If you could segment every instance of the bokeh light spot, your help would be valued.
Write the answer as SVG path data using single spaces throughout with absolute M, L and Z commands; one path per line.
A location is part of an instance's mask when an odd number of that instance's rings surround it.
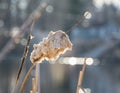
M 88 65 L 92 65 L 94 61 L 93 58 L 87 58 L 86 61 L 87 66 Z
M 84 14 L 84 16 L 86 19 L 90 19 L 92 16 L 92 14 L 88 11 L 87 10 Z
M 46 12 L 51 13 L 52 13 L 54 8 L 52 7 L 54 6 L 48 5 L 46 8 Z

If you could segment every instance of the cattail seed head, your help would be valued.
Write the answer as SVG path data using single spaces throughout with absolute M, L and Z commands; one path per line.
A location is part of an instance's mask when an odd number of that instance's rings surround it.
M 61 30 L 59 30 L 55 32 L 51 31 L 48 35 L 48 37 L 44 38 L 43 38 L 42 42 L 33 45 L 34 49 L 31 54 L 30 59 L 32 63 L 40 63 L 44 60 L 46 59 L 47 60 L 56 60 L 60 55 L 64 53 L 68 50 L 71 50 L 72 48 L 72 44 L 70 40 L 69 39 L 68 35 L 64 32 Z

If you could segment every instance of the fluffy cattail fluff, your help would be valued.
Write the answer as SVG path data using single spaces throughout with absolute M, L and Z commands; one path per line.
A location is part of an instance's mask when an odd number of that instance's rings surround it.
M 60 30 L 59 30 L 55 32 L 51 31 L 48 35 L 48 37 L 44 38 L 43 38 L 42 42 L 38 43 L 39 44 L 34 44 L 34 49 L 31 54 L 30 59 L 32 63 L 40 63 L 44 60 L 46 59 L 47 60 L 56 60 L 59 56 L 59 55 L 64 53 L 68 50 L 71 50 L 72 48 L 72 44 L 70 40 L 69 39 L 68 35 L 64 32 Z

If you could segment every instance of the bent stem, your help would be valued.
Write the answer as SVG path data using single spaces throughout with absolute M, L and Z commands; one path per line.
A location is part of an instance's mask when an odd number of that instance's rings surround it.
M 33 68 L 34 68 L 36 64 L 32 64 L 32 65 L 28 71 L 23 81 L 20 89 L 20 93 L 23 93 L 24 89 L 24 88 L 29 77 Z

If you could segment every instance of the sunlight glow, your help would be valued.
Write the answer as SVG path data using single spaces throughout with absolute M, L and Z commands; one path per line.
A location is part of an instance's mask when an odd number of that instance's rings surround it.
M 84 14 L 84 16 L 86 19 L 90 19 L 92 16 L 92 14 L 88 11 L 87 10 Z
M 59 57 L 58 63 L 63 64 L 76 65 L 83 65 L 84 63 L 85 58 L 71 57 L 61 57 L 60 59 Z M 98 65 L 98 63 L 99 65 L 98 60 L 92 58 L 87 58 L 86 61 L 86 65 Z M 96 60 L 96 62 L 94 61 Z
M 80 93 L 85 93 L 80 87 L 79 92 Z
M 102 8 L 102 7 L 104 4 L 109 5 L 113 5 L 117 8 L 120 8 L 120 0 L 93 0 L 93 2 L 94 6 L 98 8 Z
M 84 58 L 74 57 L 62 57 L 60 58 L 55 61 L 49 61 L 50 64 L 54 64 L 57 63 L 62 64 L 73 65 L 71 66 L 78 65 L 83 65 L 84 63 L 85 58 L 83 57 Z M 100 61 L 97 59 L 91 58 L 87 58 L 86 61 L 86 65 L 90 65 L 88 66 L 94 65 L 95 66 L 100 64 Z
M 20 41 L 21 45 L 25 46 L 27 43 L 27 39 L 24 38 Z
M 70 57 L 68 61 L 70 65 L 76 65 L 77 61 L 78 60 L 74 57 L 71 57 L 71 59 Z
M 92 65 L 94 61 L 93 58 L 87 58 L 86 63 L 88 65 Z
M 28 4 L 27 1 L 28 0 L 21 0 L 19 3 L 19 7 L 21 10 L 25 10 L 26 9 Z
M 82 65 L 84 61 L 84 58 L 80 58 L 72 57 L 66 57 L 64 58 L 60 58 L 59 62 L 62 64 L 77 65 L 78 64 Z
M 86 88 L 82 89 L 80 87 L 79 92 L 80 93 L 91 93 L 91 89 L 90 88 Z
M 18 27 L 14 27 L 10 33 L 10 36 L 13 37 L 17 36 L 20 32 L 19 28 Z
M 46 12 L 51 13 L 52 13 L 54 8 L 52 7 L 54 6 L 48 5 L 46 8 Z

